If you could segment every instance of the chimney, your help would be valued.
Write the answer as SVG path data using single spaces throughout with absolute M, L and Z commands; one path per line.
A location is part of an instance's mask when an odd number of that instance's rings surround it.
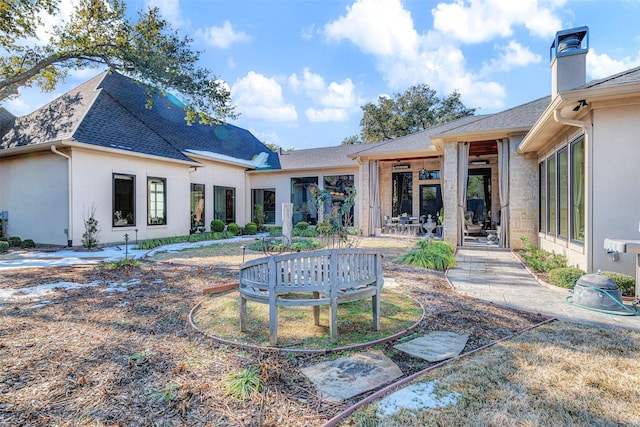
M 552 89 L 551 94 L 553 99 L 560 92 L 573 89 L 585 83 L 586 81 L 586 55 L 588 51 L 588 26 L 581 27 L 560 31 L 556 33 L 555 39 L 550 49 L 550 65 L 552 69 Z

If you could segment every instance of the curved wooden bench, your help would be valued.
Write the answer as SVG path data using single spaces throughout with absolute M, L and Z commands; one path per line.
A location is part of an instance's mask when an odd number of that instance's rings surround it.
M 270 345 L 277 345 L 277 306 L 313 306 L 315 325 L 319 325 L 319 305 L 329 305 L 330 329 L 331 341 L 337 340 L 337 308 L 339 304 L 372 297 L 373 329 L 380 330 L 380 294 L 384 281 L 382 275 L 382 255 L 374 250 L 347 248 L 349 249 L 329 249 L 272 256 L 248 261 L 240 266 L 240 323 L 241 331 L 246 331 L 246 301 L 269 304 Z

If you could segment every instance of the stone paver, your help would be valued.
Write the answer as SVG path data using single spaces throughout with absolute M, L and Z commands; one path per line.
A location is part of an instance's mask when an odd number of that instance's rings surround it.
M 452 331 L 436 331 L 426 335 L 394 346 L 393 347 L 413 356 L 424 359 L 430 362 L 437 362 L 458 356 L 464 348 L 469 338 L 469 333 L 460 333 Z

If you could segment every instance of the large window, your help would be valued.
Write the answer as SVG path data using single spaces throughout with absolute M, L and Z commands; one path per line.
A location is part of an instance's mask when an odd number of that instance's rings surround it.
M 214 186 L 214 219 L 219 219 L 228 224 L 235 221 L 235 188 L 231 187 Z
M 295 178 L 291 178 L 291 202 L 293 205 L 293 224 L 303 221 L 313 225 L 317 223 L 318 214 L 313 197 L 313 191 L 316 191 L 318 187 L 318 177 L 297 177 Z
M 572 216 L 571 239 L 580 242 L 584 242 L 585 222 L 585 173 L 584 150 L 584 137 L 571 144 L 571 184 Z
M 398 216 L 405 213 L 412 216 L 413 210 L 413 176 L 412 172 L 403 172 L 401 173 L 392 173 L 392 216 Z
M 205 184 L 196 184 L 192 183 L 190 193 L 191 228 L 191 233 L 202 232 L 206 230 L 205 221 Z
M 150 178 L 147 179 L 148 206 L 147 223 L 149 225 L 166 225 L 166 180 L 163 178 Z
M 540 187 L 539 191 L 540 205 L 540 231 L 545 232 L 549 235 L 571 240 L 575 242 L 584 242 L 585 222 L 585 206 L 584 202 L 585 182 L 584 137 L 581 137 L 551 155 L 539 164 L 539 179 Z
M 113 188 L 112 211 L 112 226 L 117 227 L 130 226 L 135 225 L 135 176 L 131 175 L 117 174 L 113 174 Z
M 354 175 L 333 175 L 323 177 L 323 189 L 331 194 L 331 199 L 326 202 L 324 208 L 325 214 L 330 215 L 332 210 L 340 210 L 348 196 L 348 191 L 355 189 L 354 182 Z M 353 226 L 354 206 L 350 206 L 349 212 L 342 212 L 342 218 L 345 225 Z
M 256 212 L 256 205 L 262 206 L 262 209 L 265 216 L 265 224 L 275 224 L 276 214 L 276 196 L 275 189 L 252 189 L 252 221 L 256 222 L 255 214 Z

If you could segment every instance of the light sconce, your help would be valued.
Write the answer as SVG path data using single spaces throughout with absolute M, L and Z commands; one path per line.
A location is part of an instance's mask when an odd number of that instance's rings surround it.
M 410 165 L 406 164 L 396 164 L 398 165 L 393 165 L 393 170 L 406 170 L 410 168 Z
M 581 108 L 588 107 L 588 102 L 587 104 L 586 100 L 579 100 L 577 105 L 573 109 L 574 112 L 576 112 L 580 110 Z

